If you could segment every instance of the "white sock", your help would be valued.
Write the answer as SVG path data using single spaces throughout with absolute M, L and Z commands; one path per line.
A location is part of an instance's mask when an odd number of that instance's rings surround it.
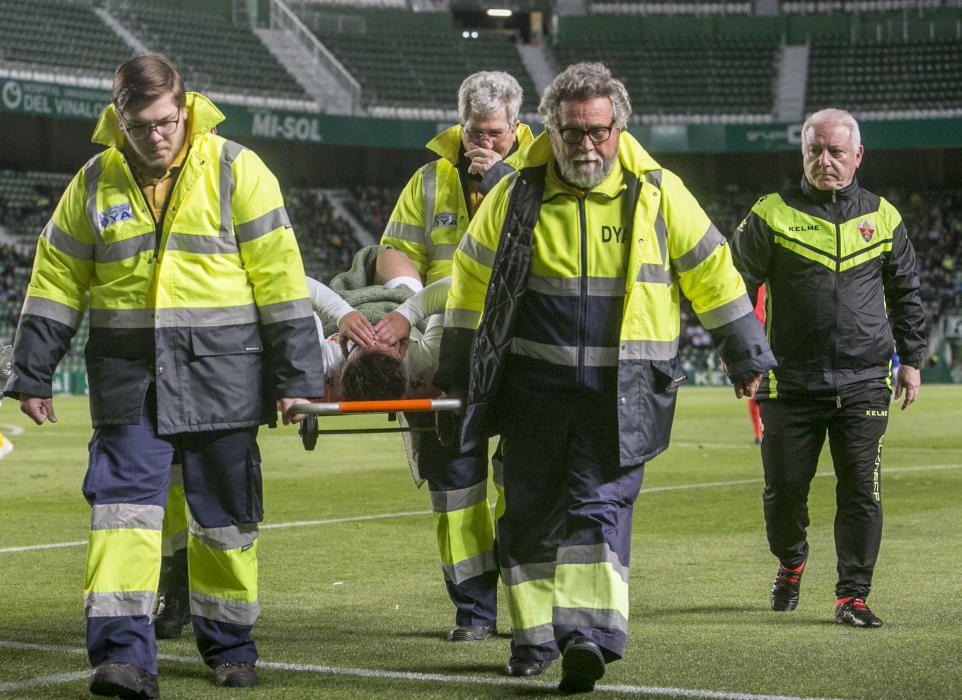
M 383 286 L 387 289 L 392 289 L 399 286 L 407 286 L 415 293 L 423 289 L 423 283 L 417 278 L 406 276 L 399 276 L 388 280 Z

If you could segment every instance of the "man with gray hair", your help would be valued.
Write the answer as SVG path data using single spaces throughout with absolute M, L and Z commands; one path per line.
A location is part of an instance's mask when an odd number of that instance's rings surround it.
M 803 177 L 799 186 L 760 198 L 733 235 L 733 257 L 752 295 L 761 284 L 766 284 L 766 331 L 779 366 L 763 379 L 756 397 L 764 427 L 761 452 L 765 478 L 763 501 L 769 547 L 780 562 L 769 597 L 773 611 L 793 611 L 798 604 L 801 578 L 809 555 L 807 495 L 827 433 L 837 480 L 835 530 L 837 569 L 835 623 L 864 628 L 882 627 L 882 622 L 866 605 L 881 539 L 882 515 L 880 477 L 882 446 L 892 394 L 891 363 L 894 348 L 901 359 L 893 394 L 903 410 L 916 400 L 920 384 L 920 366 L 926 350 L 925 324 L 913 247 L 898 211 L 884 199 L 862 188 L 854 177 L 864 153 L 856 120 L 842 109 L 825 109 L 809 116 L 802 128 Z
M 626 130 L 631 105 L 624 86 L 600 63 L 580 63 L 560 73 L 543 96 L 539 112 L 548 130 L 510 162 L 518 172 L 501 180 L 488 195 L 455 254 L 436 386 L 466 399 L 461 446 L 468 451 L 498 432 L 502 438 L 504 506 L 497 522 L 498 556 L 513 626 L 511 654 L 504 671 L 511 676 L 538 676 L 563 653 L 561 693 L 589 692 L 605 672 L 606 663 L 622 658 L 627 638 L 629 562 L 633 505 L 642 484 L 645 463 L 667 448 L 678 386 L 685 380 L 677 357 L 681 291 L 689 298 L 725 360 L 738 397 L 751 395 L 762 373 L 774 363 L 724 239 L 677 176 L 661 167 Z
M 433 283 L 450 275 L 452 255 L 489 188 L 510 169 L 503 162 L 504 157 L 534 140 L 529 127 L 518 120 L 523 96 L 519 82 L 506 72 L 477 72 L 464 79 L 457 96 L 461 123 L 449 128 L 430 141 L 426 147 L 441 157 L 419 168 L 401 193 L 380 242 L 404 253 L 412 260 L 423 283 Z M 488 463 L 486 442 L 462 454 L 456 446 L 441 445 L 433 430 L 421 435 L 418 454 L 418 471 L 428 482 L 445 585 L 456 610 L 455 627 L 448 632 L 450 642 L 471 642 L 489 639 L 496 632 L 498 570 L 494 552 L 494 528 L 487 497 Z M 405 330 L 388 318 L 376 327 L 376 340 L 389 346 L 401 338 Z M 423 427 L 426 420 L 433 426 L 432 417 L 414 413 L 406 417 L 414 427 Z

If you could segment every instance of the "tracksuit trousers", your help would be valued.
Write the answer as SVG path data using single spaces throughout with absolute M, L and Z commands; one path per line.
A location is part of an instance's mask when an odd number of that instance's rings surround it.
M 797 566 L 808 558 L 807 528 L 810 522 L 807 502 L 811 482 L 816 472 L 819 457 L 827 434 L 837 482 L 834 533 L 838 574 L 836 597 L 867 597 L 880 547 L 882 527 L 881 478 L 882 445 L 887 425 L 891 394 L 885 386 L 842 399 L 840 407 L 832 400 L 762 399 L 759 403 L 765 432 L 761 448 L 765 479 L 763 501 L 767 535 L 771 551 L 784 565 Z
M 128 663 L 156 674 L 157 647 L 150 616 L 154 606 L 162 555 L 161 530 L 175 452 L 181 458 L 189 524 L 187 542 L 194 633 L 203 659 L 211 668 L 227 662 L 256 662 L 257 650 L 249 634 L 258 615 L 256 541 L 259 521 L 263 518 L 260 461 L 254 428 L 159 436 L 156 431 L 151 399 L 140 424 L 107 426 L 96 429 L 89 445 L 89 464 L 82 491 L 92 508 L 84 587 L 88 655 L 93 666 L 109 663 Z
M 504 509 L 497 521 L 498 557 L 512 620 L 512 656 L 525 659 L 555 659 L 569 636 L 578 633 L 600 645 L 607 662 L 622 658 L 627 637 L 629 606 L 628 587 L 633 506 L 643 482 L 644 466 L 620 467 L 617 411 L 615 397 L 575 391 L 565 395 L 541 396 L 526 393 L 509 384 L 504 387 L 502 436 Z

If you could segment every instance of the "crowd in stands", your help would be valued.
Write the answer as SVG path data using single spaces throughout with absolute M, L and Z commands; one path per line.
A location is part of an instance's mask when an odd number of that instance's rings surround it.
M 352 189 L 353 200 L 350 206 L 352 214 L 361 222 L 365 229 L 371 233 L 374 238 L 379 239 L 387 223 L 400 190 L 400 186 L 392 188 L 387 187 L 357 186 Z
M 286 206 L 302 252 L 306 273 L 310 276 L 325 282 L 342 270 L 348 269 L 359 244 L 349 224 L 336 214 L 330 201 L 319 190 L 307 188 L 291 188 L 286 195 Z
M 931 325 L 937 325 L 946 314 L 962 313 L 962 191 L 913 193 L 893 191 L 883 193 L 902 213 L 918 256 L 922 296 Z M 307 274 L 323 281 L 348 268 L 360 244 L 348 223 L 338 216 L 330 202 L 320 190 L 300 187 L 287 190 L 286 204 L 301 247 Z M 29 248 L 50 214 L 60 194 L 40 186 L 29 206 L 7 206 L 0 192 L 0 233 L 20 241 L 19 245 L 0 245 L 0 343 L 9 342 L 16 324 L 31 263 Z M 352 189 L 353 201 L 346 202 L 351 213 L 376 241 L 384 229 L 401 186 L 393 187 L 358 186 Z M 730 185 L 712 198 L 702 196 L 708 214 L 725 235 L 730 235 L 755 201 L 757 194 Z M 711 338 L 689 310 L 684 312 L 680 345 L 683 357 L 696 364 L 712 366 Z
M 918 265 L 921 287 L 921 295 L 930 323 L 952 312 L 959 313 L 962 308 L 962 191 L 903 195 L 897 192 L 891 192 L 886 195 L 904 215 L 918 258 Z

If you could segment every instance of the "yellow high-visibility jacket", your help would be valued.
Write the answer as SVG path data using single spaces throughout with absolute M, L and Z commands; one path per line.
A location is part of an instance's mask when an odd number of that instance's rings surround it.
M 466 183 L 467 173 L 458 167 L 462 143 L 461 138 L 462 126 L 456 125 L 445 130 L 426 144 L 427 148 L 442 157 L 423 166 L 416 171 L 400 194 L 381 239 L 381 244 L 388 245 L 405 253 L 414 263 L 425 282 L 430 283 L 449 276 L 453 254 L 465 231 L 471 218 L 466 196 Z M 482 192 L 487 192 L 497 181 L 511 170 L 502 162 L 488 172 L 480 185 Z M 532 142 L 533 137 L 527 124 L 519 124 L 516 130 L 516 145 L 520 149 Z
M 445 390 L 468 391 L 463 440 L 466 445 L 497 430 L 497 409 L 492 409 L 508 354 L 557 366 L 555 374 L 562 375 L 576 362 L 578 373 L 570 373 L 573 387 L 590 374 L 582 371 L 594 356 L 601 365 L 609 354 L 590 339 L 589 297 L 621 296 L 620 325 L 610 354 L 617 375 L 611 385 L 612 399 L 618 402 L 621 465 L 645 463 L 668 446 L 677 388 L 684 379 L 677 358 L 680 323 L 679 292 L 688 296 L 701 322 L 711 333 L 733 379 L 746 379 L 775 365 L 725 240 L 678 177 L 658 164 L 631 135 L 622 132 L 618 145 L 622 183 L 614 183 L 618 169 L 585 197 L 565 193 L 546 181 L 547 169 L 555 167 L 549 136 L 543 133 L 517 161 L 518 173 L 499 182 L 485 199 L 455 255 L 436 385 Z M 552 296 L 556 301 L 540 306 L 537 326 L 554 328 L 559 338 L 578 323 L 588 331 L 552 350 L 547 332 L 538 343 L 519 342 L 519 321 L 527 292 Z M 524 376 L 541 383 L 546 373 L 531 372 Z M 602 244 L 606 229 L 616 239 Z M 605 255 L 619 262 L 606 269 Z M 569 295 L 585 302 L 569 304 Z M 586 262 L 592 254 L 601 261 Z
M 91 333 L 85 350 L 93 426 L 137 423 L 151 382 L 156 386 L 158 432 L 162 434 L 247 427 L 274 421 L 274 397 L 321 396 L 324 390 L 317 335 L 301 258 L 276 179 L 255 153 L 212 133 L 224 116 L 202 94 L 186 94 L 190 147 L 160 222 L 155 223 L 122 149 L 124 138 L 114 106 L 104 109 L 93 135 L 94 142 L 108 146 L 75 174 L 38 241 L 36 256 L 15 343 L 15 376 L 7 386 L 8 395 L 51 396 L 51 377 L 77 329 L 89 299 Z

